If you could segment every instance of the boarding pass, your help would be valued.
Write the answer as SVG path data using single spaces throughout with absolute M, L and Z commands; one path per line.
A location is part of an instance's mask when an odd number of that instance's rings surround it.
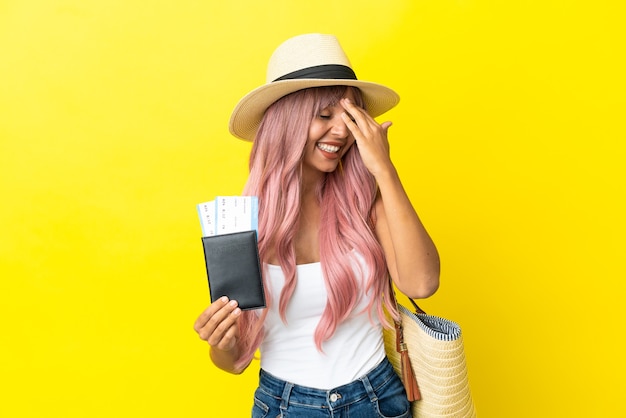
M 203 237 L 218 235 L 254 230 L 258 232 L 258 198 L 255 196 L 218 196 L 213 200 L 198 204 L 197 209 L 200 220 Z

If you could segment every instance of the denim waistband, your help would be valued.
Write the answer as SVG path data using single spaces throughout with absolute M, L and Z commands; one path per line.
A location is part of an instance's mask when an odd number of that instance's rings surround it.
M 386 357 L 383 361 L 367 373 L 350 383 L 328 390 L 298 385 L 280 379 L 261 369 L 260 371 L 259 388 L 267 394 L 281 400 L 281 409 L 290 404 L 295 404 L 317 408 L 327 408 L 331 409 L 340 408 L 368 397 L 372 402 L 377 401 L 375 391 L 385 384 L 390 379 L 397 377 L 393 368 Z

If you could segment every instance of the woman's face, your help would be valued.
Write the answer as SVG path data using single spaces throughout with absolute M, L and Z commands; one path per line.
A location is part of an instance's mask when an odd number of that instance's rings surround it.
M 342 119 L 341 115 L 346 110 L 339 104 L 335 104 L 322 109 L 313 119 L 310 126 L 308 134 L 308 139 L 305 148 L 303 164 L 304 174 L 319 172 L 326 173 L 334 171 L 339 165 L 341 159 L 349 149 L 353 145 L 355 141 L 351 133 Z M 346 92 L 345 97 L 350 98 L 354 103 L 355 99 L 350 88 Z

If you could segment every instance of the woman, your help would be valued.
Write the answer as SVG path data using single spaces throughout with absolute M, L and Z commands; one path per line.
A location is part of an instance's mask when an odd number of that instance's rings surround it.
M 241 100 L 231 115 L 230 130 L 238 138 L 254 141 L 250 157 L 250 173 L 244 194 L 259 196 L 259 252 L 262 262 L 268 309 L 242 312 L 235 301 L 222 298 L 207 308 L 195 322 L 195 331 L 211 345 L 210 356 L 216 366 L 231 373 L 242 373 L 250 363 L 256 350 L 260 350 L 261 372 L 252 417 L 299 416 L 410 417 L 409 405 L 402 385 L 385 356 L 381 327 L 388 325 L 383 313 L 383 305 L 393 316 L 398 314 L 390 301 L 389 276 L 400 292 L 414 299 L 431 296 L 439 286 L 439 255 L 408 198 L 389 155 L 387 132 L 391 122 L 380 124 L 373 119 L 396 105 L 399 99 L 394 91 L 378 84 L 358 80 L 335 36 L 310 33 L 292 38 L 280 45 L 269 60 L 266 84 L 252 91 Z

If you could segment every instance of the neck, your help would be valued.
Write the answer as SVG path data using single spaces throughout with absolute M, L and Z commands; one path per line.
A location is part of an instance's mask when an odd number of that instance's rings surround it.
M 311 197 L 316 198 L 316 194 L 320 186 L 325 179 L 326 173 L 318 172 L 313 175 L 303 175 L 302 179 L 301 192 L 301 199 L 304 201 Z

